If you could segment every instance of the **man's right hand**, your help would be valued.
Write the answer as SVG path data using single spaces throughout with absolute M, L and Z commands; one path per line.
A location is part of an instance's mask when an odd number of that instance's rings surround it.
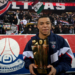
M 36 75 L 33 70 L 33 68 L 38 68 L 34 65 L 36 64 L 30 64 L 29 67 L 30 72 L 32 75 Z

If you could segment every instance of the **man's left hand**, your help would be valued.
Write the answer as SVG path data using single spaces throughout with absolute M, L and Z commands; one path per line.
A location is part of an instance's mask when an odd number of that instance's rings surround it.
M 51 68 L 51 70 L 48 75 L 56 75 L 56 70 L 52 65 L 48 65 L 47 68 Z

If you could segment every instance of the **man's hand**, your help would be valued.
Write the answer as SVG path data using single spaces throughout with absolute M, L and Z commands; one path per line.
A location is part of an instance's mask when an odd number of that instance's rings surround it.
M 48 65 L 47 68 L 51 68 L 51 70 L 48 75 L 56 75 L 56 70 L 52 65 Z
M 33 68 L 38 68 L 34 65 L 36 64 L 30 64 L 29 67 L 30 72 L 32 75 L 36 75 L 33 70 Z

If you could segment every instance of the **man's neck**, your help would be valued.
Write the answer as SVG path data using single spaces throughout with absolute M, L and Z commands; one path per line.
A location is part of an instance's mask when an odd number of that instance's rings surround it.
M 39 38 L 42 39 L 46 39 L 50 34 L 50 33 L 46 35 L 42 35 L 44 34 L 39 33 Z

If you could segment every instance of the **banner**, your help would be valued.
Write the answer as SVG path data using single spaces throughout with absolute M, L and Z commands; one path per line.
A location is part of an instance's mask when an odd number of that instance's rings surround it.
M 0 16 L 4 14 L 5 12 L 6 14 L 6 12 L 11 6 L 11 2 L 7 0 L 0 0 Z
M 71 11 L 75 10 L 75 3 L 58 3 L 52 2 L 54 3 L 50 2 L 43 2 L 44 8 L 44 10 L 73 10 Z M 10 9 L 33 9 L 32 7 L 32 3 L 34 2 L 30 2 L 18 1 L 13 1 L 12 4 L 12 8 Z
M 19 35 L 14 36 L 10 35 L 8 36 L 4 35 L 0 35 L 0 75 L 4 75 L 17 74 L 22 74 L 29 73 L 29 72 L 26 68 L 25 70 L 24 64 L 25 64 L 23 60 L 23 55 L 22 54 L 26 44 L 28 40 L 27 37 L 27 35 L 23 35 L 19 36 Z
M 27 43 L 31 38 L 31 37 L 35 35 L 0 35 L 0 75 L 7 75 L 22 74 L 28 74 L 29 72 L 29 70 L 25 69 L 25 65 L 24 67 L 25 64 L 23 60 L 23 55 L 22 55 L 24 50 Z M 59 35 L 63 37 L 64 37 L 66 41 L 67 41 L 73 52 L 75 58 L 75 55 L 75 35 Z M 75 59 L 74 57 L 72 64 L 72 68 L 67 72 L 74 72 L 75 70 Z

